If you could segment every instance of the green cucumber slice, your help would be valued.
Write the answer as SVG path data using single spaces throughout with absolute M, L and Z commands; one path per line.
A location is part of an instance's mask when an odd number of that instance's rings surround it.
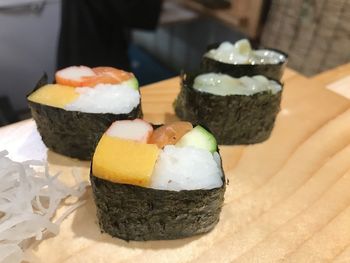
M 137 77 L 132 77 L 132 78 L 128 80 L 123 83 L 124 84 L 133 89 L 138 90 L 139 88 L 139 84 L 137 79 L 135 78 Z
M 215 137 L 209 132 L 201 126 L 197 124 L 197 126 L 187 133 L 177 142 L 175 146 L 182 147 L 187 146 L 191 146 L 207 150 L 211 152 L 215 152 L 217 149 L 217 143 Z

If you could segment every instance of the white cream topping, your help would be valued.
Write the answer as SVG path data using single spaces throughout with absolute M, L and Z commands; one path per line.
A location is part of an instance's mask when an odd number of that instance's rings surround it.
M 229 42 L 224 42 L 216 49 L 212 49 L 205 54 L 205 56 L 213 59 L 218 61 L 230 64 L 276 64 L 286 59 L 284 55 L 272 50 L 262 49 L 257 50 L 253 50 L 250 43 L 247 39 L 243 39 L 238 41 L 233 44 Z
M 193 88 L 199 91 L 209 93 L 216 95 L 224 96 L 229 95 L 252 95 L 261 92 L 266 91 L 270 91 L 274 94 L 281 90 L 281 85 L 275 81 L 269 80 L 265 77 L 260 75 L 249 77 L 245 76 L 240 78 L 234 78 L 230 76 L 225 74 L 213 73 L 208 73 L 197 76 L 194 81 Z

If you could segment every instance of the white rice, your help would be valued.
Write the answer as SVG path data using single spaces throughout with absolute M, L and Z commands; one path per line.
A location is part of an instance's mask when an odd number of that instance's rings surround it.
M 164 150 L 159 155 L 151 180 L 151 184 L 150 187 L 156 189 L 177 191 L 184 190 L 207 189 L 211 189 L 221 187 L 223 183 L 222 178 L 223 176 L 221 168 L 221 162 L 219 154 L 216 152 L 213 154 L 208 151 L 202 149 L 191 147 L 176 147 L 172 145 L 164 146 Z
M 122 83 L 117 85 L 109 84 L 97 84 L 94 88 L 86 87 L 80 87 L 76 88 L 76 92 L 81 93 L 77 100 L 65 106 L 65 109 L 71 111 L 78 111 L 90 113 L 107 113 L 122 114 L 131 112 L 140 102 L 140 95 L 138 91 Z

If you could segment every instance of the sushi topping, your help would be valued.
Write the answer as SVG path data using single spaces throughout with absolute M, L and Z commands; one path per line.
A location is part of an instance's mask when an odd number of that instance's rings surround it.
M 179 121 L 173 123 L 164 125 L 154 130 L 154 131 L 150 139 L 149 143 L 155 144 L 161 149 L 166 145 L 173 145 L 177 143 L 183 136 L 193 128 L 192 124 L 189 122 Z
M 28 100 L 33 102 L 40 103 L 45 105 L 49 105 L 55 107 L 62 108 L 78 99 L 79 95 L 74 87 L 70 86 L 67 86 L 59 84 L 48 84 L 46 85 L 41 87 L 28 96 Z
M 116 114 L 128 114 L 141 111 L 140 102 L 140 98 L 139 83 L 132 73 L 110 67 L 101 67 L 91 68 L 84 66 L 73 66 L 58 71 L 56 74 L 56 83 L 39 86 L 27 97 L 28 101 L 58 108 L 68 111 L 74 111 L 86 113 L 90 113 L 103 114 L 107 113 Z
M 181 121 L 161 126 L 153 131 L 152 125 L 140 119 L 131 120 L 115 121 L 102 137 L 97 146 L 93 157 L 92 168 L 92 175 L 111 182 L 123 184 L 128 184 L 159 189 L 178 191 L 184 190 L 203 189 L 209 189 L 221 187 L 223 183 L 222 179 L 221 160 L 217 150 L 217 144 L 215 139 L 212 134 L 198 124 L 194 129 L 191 123 Z
M 224 42 L 216 49 L 212 49 L 204 55 L 218 61 L 230 64 L 276 64 L 280 62 L 285 60 L 285 56 L 275 51 L 265 49 L 253 50 L 250 43 L 247 39 L 243 39 L 238 41 L 233 44 L 229 42 Z
M 193 88 L 199 91 L 221 96 L 234 95 L 245 95 L 249 96 L 260 92 L 267 91 L 271 91 L 274 95 L 281 90 L 281 85 L 274 80 L 270 80 L 263 76 L 259 75 L 251 77 L 244 76 L 240 78 L 234 78 L 230 76 L 225 74 L 215 73 L 205 73 L 197 76 L 194 81 Z
M 86 86 L 85 83 L 87 79 L 96 77 L 96 73 L 90 68 L 85 66 L 73 66 L 62 69 L 56 72 L 55 77 L 58 84 L 76 87 Z
M 217 150 L 217 143 L 215 137 L 209 132 L 201 126 L 197 124 L 197 126 L 183 136 L 175 145 L 175 146 L 180 147 L 185 147 L 190 146 L 196 148 L 203 149 L 209 151 L 213 153 Z
M 117 121 L 113 123 L 111 127 L 106 131 L 107 135 L 113 137 L 117 137 L 123 139 L 131 140 L 143 143 L 147 143 L 149 140 L 151 136 L 153 131 L 153 127 L 148 123 L 140 119 L 136 119 L 134 120 L 127 120 Z
M 95 73 L 96 73 L 99 78 L 100 76 L 100 82 L 97 83 L 103 83 L 116 84 L 121 83 L 128 80 L 134 76 L 133 74 L 122 70 L 111 67 L 96 67 L 92 69 Z
M 91 68 L 84 66 L 73 66 L 57 71 L 55 76 L 57 84 L 67 85 L 75 87 L 93 87 L 99 84 L 119 84 L 130 79 L 134 77 L 133 73 L 126 72 L 122 70 L 111 67 L 99 67 Z
M 106 132 L 107 136 L 126 140 L 130 140 L 142 143 L 157 145 L 159 149 L 163 149 L 167 145 L 174 145 L 178 147 L 185 147 L 189 146 L 206 150 L 214 153 L 217 149 L 217 144 L 213 135 L 198 124 L 194 129 L 190 122 L 180 121 L 164 125 L 154 130 L 152 126 L 146 121 L 139 119 L 127 120 L 115 121 Z
M 93 88 L 85 87 L 75 87 L 58 84 L 48 84 L 36 90 L 27 97 L 29 101 L 41 104 L 59 108 L 69 111 L 77 111 L 87 113 L 99 113 L 128 114 L 134 110 L 140 102 L 140 94 L 138 90 L 133 87 L 137 87 L 137 82 L 135 78 L 135 83 L 129 82 L 128 83 L 119 85 L 107 84 L 99 84 Z
M 156 145 L 137 142 L 128 138 L 124 139 L 114 136 L 114 132 L 110 135 L 111 129 L 109 129 L 107 133 L 102 136 L 96 148 L 93 158 L 93 165 L 92 170 L 94 175 L 98 177 L 112 182 L 135 185 L 147 187 L 149 185 L 153 170 L 160 151 Z M 132 125 L 136 123 L 131 122 L 125 131 L 129 133 L 137 134 L 137 132 L 130 130 L 132 126 L 135 130 L 141 127 L 142 131 L 145 128 L 140 125 Z M 118 125 L 113 124 L 114 128 L 118 129 Z M 116 134 L 124 134 L 124 132 L 120 133 L 120 129 Z

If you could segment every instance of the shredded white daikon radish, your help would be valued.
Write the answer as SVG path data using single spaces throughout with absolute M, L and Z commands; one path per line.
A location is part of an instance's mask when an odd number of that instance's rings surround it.
M 85 201 L 78 201 L 85 191 L 88 182 L 83 182 L 81 178 L 73 171 L 73 175 L 76 182 L 73 187 L 69 187 L 58 180 L 59 174 L 53 176 L 49 174 L 48 165 L 42 162 L 38 161 L 15 162 L 6 157 L 7 153 L 6 151 L 0 152 L 0 253 L 0 262 L 9 262 L 13 263 L 25 260 L 24 250 L 26 246 L 28 239 L 34 238 L 40 241 L 43 237 L 43 232 L 49 232 L 54 234 L 58 234 L 61 221 L 78 207 L 82 205 Z M 54 215 L 62 200 L 70 196 L 76 197 L 77 201 L 69 206 L 55 222 L 53 222 Z

